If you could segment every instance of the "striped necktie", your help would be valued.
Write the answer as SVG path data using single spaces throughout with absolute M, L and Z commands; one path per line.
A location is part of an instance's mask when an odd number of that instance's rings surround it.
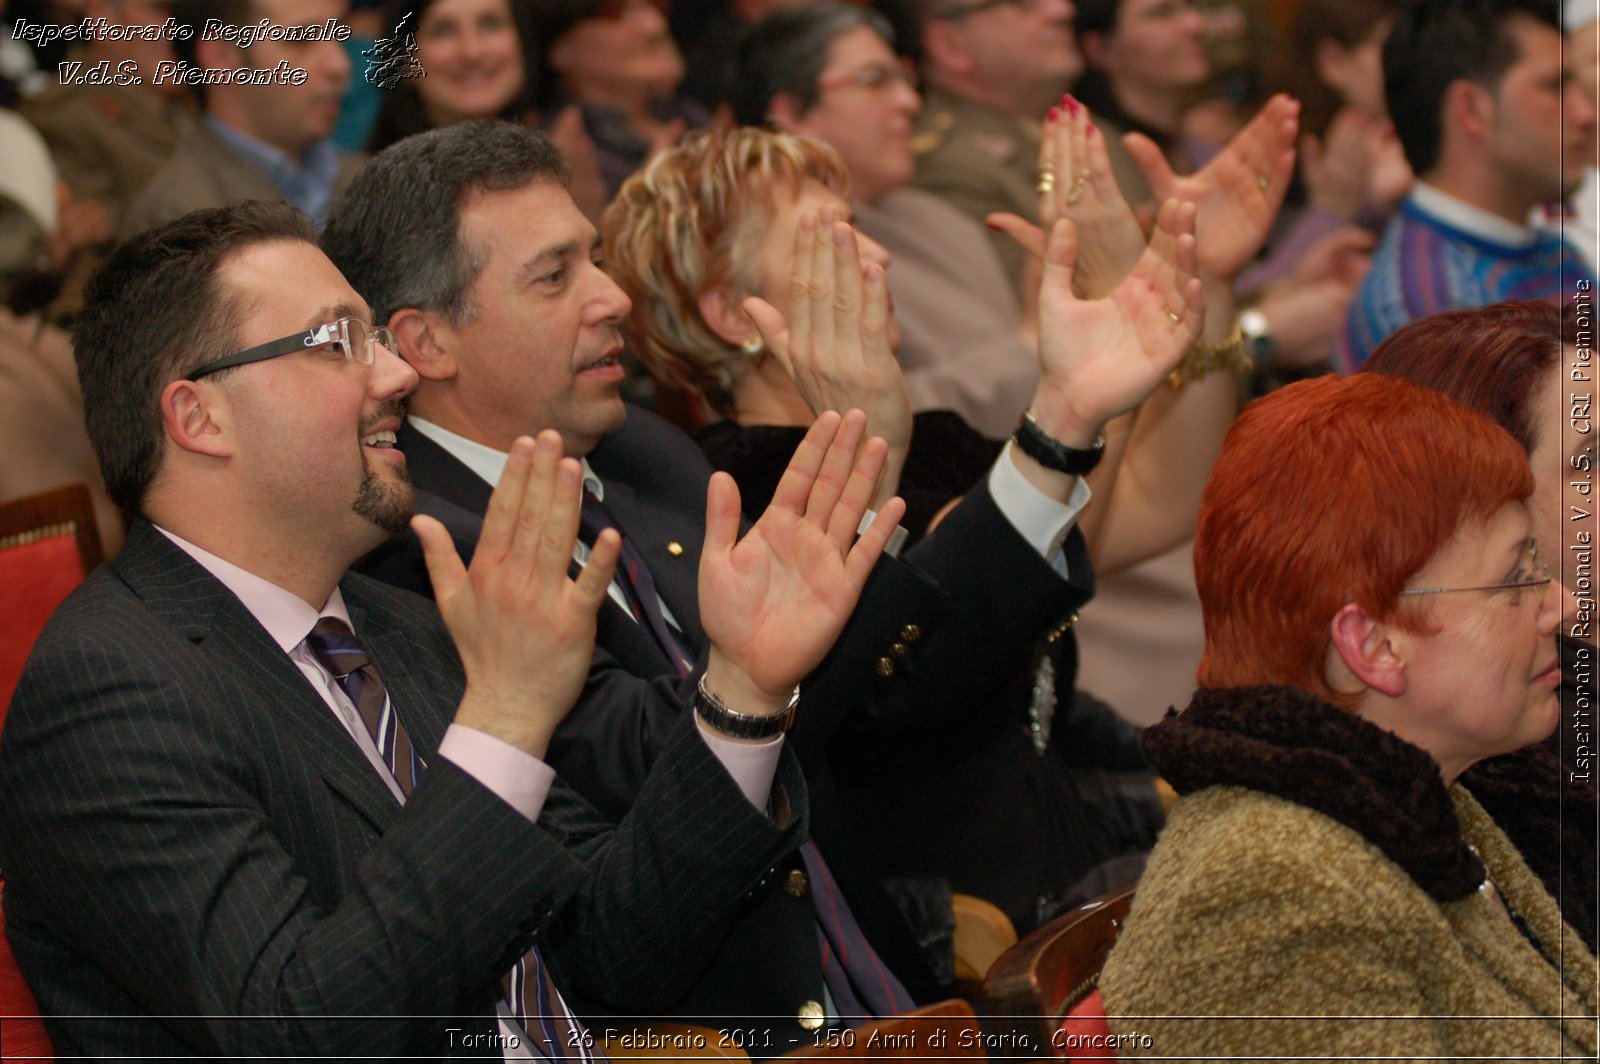
M 667 621 L 662 611 L 659 595 L 647 565 L 604 503 L 586 488 L 580 514 L 580 534 L 585 544 L 592 548 L 600 532 L 608 528 L 616 530 L 621 538 L 621 550 L 615 579 L 622 588 L 635 618 L 650 631 L 680 677 L 687 676 L 693 671 L 696 655 L 685 637 Z
M 348 625 L 336 618 L 321 617 L 305 641 L 315 657 L 335 678 L 356 709 L 403 795 L 410 795 L 426 764 L 412 746 L 375 667 Z M 563 1000 L 537 950 L 528 951 L 502 981 L 508 1008 L 531 1039 L 534 1049 L 549 1061 L 585 1062 L 606 1060 L 600 1049 L 589 1046 L 582 1026 Z

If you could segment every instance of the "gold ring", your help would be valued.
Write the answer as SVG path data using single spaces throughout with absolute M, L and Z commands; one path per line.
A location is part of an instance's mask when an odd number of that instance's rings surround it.
M 1256 182 L 1260 191 L 1265 192 L 1270 188 L 1270 183 L 1267 177 L 1258 175 Z
M 1075 176 L 1066 196 L 1066 202 L 1069 206 L 1077 203 L 1082 197 L 1086 188 L 1086 175 L 1081 172 Z
M 1037 185 L 1038 192 L 1043 195 L 1051 193 L 1055 187 L 1055 179 L 1053 173 L 1046 171 L 1040 173 Z
M 1183 317 L 1167 308 L 1166 314 L 1170 321 L 1175 325 L 1181 324 Z

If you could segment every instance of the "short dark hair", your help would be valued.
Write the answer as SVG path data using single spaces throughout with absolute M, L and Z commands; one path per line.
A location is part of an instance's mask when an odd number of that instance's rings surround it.
M 203 68 L 198 56 L 198 43 L 206 23 L 212 19 L 227 27 L 241 27 L 251 22 L 255 14 L 253 0 L 175 0 L 171 14 L 176 26 L 189 32 L 177 34 L 171 42 L 175 58 L 181 62 L 197 69 Z M 202 83 L 192 83 L 189 87 L 191 94 L 203 108 L 206 98 L 206 89 Z
M 1492 88 L 1520 55 L 1511 27 L 1514 17 L 1521 14 L 1560 31 L 1558 0 L 1420 0 L 1402 10 L 1383 47 L 1383 67 L 1387 108 L 1411 168 L 1420 175 L 1435 167 L 1442 147 L 1444 99 L 1450 84 L 1465 79 Z
M 322 248 L 372 308 L 375 322 L 385 324 L 396 310 L 411 307 L 441 313 L 454 324 L 469 320 L 475 312 L 467 295 L 483 264 L 480 254 L 460 241 L 460 214 L 468 199 L 478 193 L 516 190 L 543 180 L 565 186 L 569 179 L 568 167 L 547 135 L 510 122 L 474 120 L 404 138 L 374 157 L 359 173 L 333 207 L 322 236 Z
M 771 101 L 780 94 L 791 94 L 808 111 L 819 99 L 818 78 L 828 62 L 828 52 L 834 40 L 853 29 L 866 28 L 877 34 L 892 50 L 895 39 L 887 21 L 875 11 L 841 3 L 826 3 L 782 10 L 748 28 L 736 42 L 730 99 L 736 123 L 746 126 L 764 125 Z
M 239 308 L 233 295 L 223 289 L 218 276 L 225 259 L 252 245 L 284 241 L 317 242 L 314 227 L 300 210 L 281 202 L 249 201 L 227 207 L 198 210 L 144 232 L 118 247 L 91 279 L 72 335 L 88 430 L 112 501 L 136 513 L 158 470 L 163 448 L 163 431 L 158 399 L 165 386 L 237 346 Z

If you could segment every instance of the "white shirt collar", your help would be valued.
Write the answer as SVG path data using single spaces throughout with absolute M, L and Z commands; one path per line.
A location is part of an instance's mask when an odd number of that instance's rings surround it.
M 471 440 L 415 415 L 409 415 L 408 422 L 420 433 L 444 449 L 488 484 L 496 486 L 503 474 L 508 454 Z M 584 487 L 598 499 L 604 501 L 604 486 L 584 457 L 580 459 Z
M 1469 234 L 1500 245 L 1519 247 L 1531 246 L 1539 236 L 1533 228 L 1515 223 L 1477 207 L 1427 184 L 1419 179 L 1414 183 L 1411 196 L 1418 207 L 1444 221 L 1453 227 Z

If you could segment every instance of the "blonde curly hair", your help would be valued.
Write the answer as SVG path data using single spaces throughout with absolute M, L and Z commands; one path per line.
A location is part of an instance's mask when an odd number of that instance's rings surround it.
M 717 335 L 703 320 L 699 307 L 700 295 L 725 285 L 738 294 L 754 293 L 759 283 L 759 250 L 783 191 L 796 193 L 807 178 L 816 180 L 843 198 L 848 196 L 849 178 L 845 163 L 831 147 L 812 139 L 753 128 L 698 131 L 653 159 L 625 182 L 601 219 L 607 270 L 632 299 L 633 308 L 622 328 L 630 344 L 654 376 L 695 392 L 720 414 L 729 415 L 734 384 L 752 366 L 737 347 Z

